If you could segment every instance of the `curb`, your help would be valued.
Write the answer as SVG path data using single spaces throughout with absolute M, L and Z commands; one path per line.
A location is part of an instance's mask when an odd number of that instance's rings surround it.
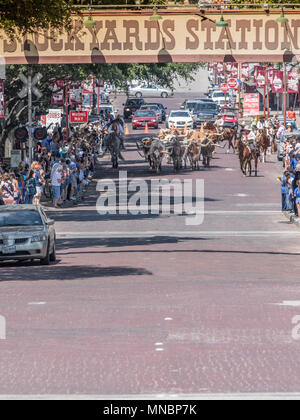
M 295 215 L 296 214 L 291 214 L 287 212 L 283 212 L 284 216 L 288 219 L 289 219 L 290 223 L 295 224 L 299 229 L 300 227 L 300 218 Z

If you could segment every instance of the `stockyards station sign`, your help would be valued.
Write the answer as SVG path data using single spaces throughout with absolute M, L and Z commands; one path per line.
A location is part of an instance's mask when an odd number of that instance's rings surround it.
M 151 20 L 152 11 L 96 11 L 91 15 L 96 24 L 90 27 L 83 25 L 88 16 L 74 17 L 73 29 L 70 33 L 47 30 L 24 37 L 11 40 L 2 32 L 0 39 L 0 53 L 7 64 L 27 64 L 110 63 L 192 62 L 232 61 L 243 62 L 274 62 L 300 60 L 300 10 L 285 10 L 286 22 L 277 22 L 281 10 L 272 10 L 266 13 L 262 10 L 243 10 L 223 11 L 224 20 L 228 23 L 227 27 L 216 26 L 221 16 L 219 11 L 207 11 L 203 14 L 198 9 L 190 10 L 159 10 L 162 20 Z

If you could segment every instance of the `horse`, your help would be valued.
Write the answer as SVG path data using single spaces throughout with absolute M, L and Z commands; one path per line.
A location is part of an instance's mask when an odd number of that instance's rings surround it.
M 111 158 L 112 164 L 113 169 L 117 169 L 119 165 L 118 161 L 118 157 L 124 160 L 120 152 L 121 139 L 120 139 L 119 135 L 114 132 L 112 132 L 106 135 L 105 135 L 103 143 L 104 143 L 103 152 L 101 156 L 103 157 L 108 150 L 111 154 Z
M 233 153 L 235 153 L 236 134 L 236 130 L 229 128 L 225 128 L 222 133 L 221 141 L 228 141 L 228 146 L 227 153 L 229 153 L 231 148 L 233 149 Z
M 240 163 L 240 167 L 242 172 L 246 177 L 248 171 L 250 177 L 252 174 L 252 168 L 251 161 L 254 160 L 255 170 L 255 176 L 257 176 L 257 171 L 259 152 L 259 145 L 255 144 L 253 149 L 251 150 L 250 146 L 246 142 L 241 139 L 238 139 L 237 144 Z
M 267 151 L 270 146 L 270 139 L 267 133 L 267 130 L 264 128 L 258 135 L 259 148 L 261 155 L 261 160 L 264 164 L 266 161 L 266 155 Z

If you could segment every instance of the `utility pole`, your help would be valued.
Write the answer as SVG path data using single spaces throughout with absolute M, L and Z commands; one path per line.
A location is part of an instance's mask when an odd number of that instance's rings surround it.
M 28 90 L 27 88 L 28 94 L 28 117 L 29 135 L 28 139 L 29 153 L 29 163 L 31 166 L 33 156 L 32 155 L 33 142 L 32 133 L 32 69 L 29 65 L 27 82 L 28 84 Z
M 28 102 L 28 139 L 29 157 L 29 164 L 31 164 L 33 156 L 32 153 L 33 146 L 32 125 L 32 94 L 33 92 L 38 99 L 42 98 L 42 94 L 40 91 L 35 85 L 39 82 L 42 77 L 42 73 L 38 73 L 32 78 L 32 69 L 29 65 L 28 70 L 28 77 L 26 78 L 23 73 L 19 73 L 19 78 L 23 83 L 24 85 L 22 89 L 18 94 L 19 97 L 23 99 L 27 96 Z

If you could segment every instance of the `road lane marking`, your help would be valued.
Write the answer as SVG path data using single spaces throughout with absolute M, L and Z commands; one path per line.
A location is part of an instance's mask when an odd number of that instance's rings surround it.
M 42 305 L 46 304 L 46 302 L 29 302 L 28 305 Z
M 272 305 L 285 306 L 296 307 L 300 307 L 300 301 L 284 301 L 280 303 L 275 303 Z

